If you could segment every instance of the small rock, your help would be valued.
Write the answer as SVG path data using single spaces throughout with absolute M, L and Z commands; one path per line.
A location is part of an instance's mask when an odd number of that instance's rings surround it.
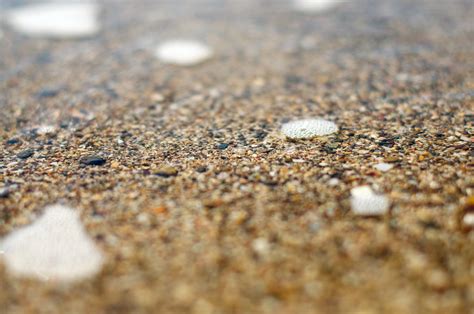
M 337 125 L 330 121 L 325 120 L 321 119 L 304 119 L 283 124 L 281 130 L 284 135 L 289 138 L 294 139 L 309 139 L 317 136 L 321 136 L 328 135 L 334 133 L 338 131 Z
M 196 171 L 200 173 L 206 172 L 208 169 L 206 166 L 198 166 L 200 167 L 196 168 Z
M 32 37 L 65 38 L 78 38 L 89 37 L 96 34 L 100 28 L 98 17 L 99 13 L 99 5 L 92 3 L 53 3 L 42 3 L 26 5 L 15 8 L 6 13 L 6 21 L 13 29 L 17 31 Z
M 361 186 L 351 189 L 351 207 L 354 214 L 361 216 L 376 216 L 383 215 L 388 212 L 389 206 L 390 204 L 387 196 L 375 194 L 369 186 Z
M 393 168 L 393 165 L 386 163 L 379 163 L 375 165 L 374 164 L 374 169 L 375 168 L 380 171 L 385 172 Z
M 10 189 L 7 187 L 4 187 L 0 188 L 0 198 L 4 198 L 8 197 L 10 193 Z
M 166 166 L 162 166 L 156 170 L 155 174 L 158 176 L 164 177 L 167 178 L 172 176 L 176 176 L 178 173 L 177 169 L 171 166 L 170 166 L 164 165 Z
M 178 65 L 185 66 L 189 66 L 198 64 L 203 62 L 212 57 L 213 51 L 206 45 L 200 42 L 195 41 L 191 40 L 173 40 L 164 43 L 157 47 L 155 52 L 155 56 L 160 60 L 165 63 Z
M 334 7 L 342 2 L 341 0 L 294 0 L 294 9 L 297 11 L 307 13 L 314 13 L 323 12 L 333 8 Z
M 14 145 L 22 142 L 17 138 L 11 138 L 12 139 L 8 139 L 6 142 L 6 145 Z
M 84 165 L 92 165 L 97 166 L 104 165 L 106 162 L 107 161 L 103 158 L 99 156 L 91 155 L 93 156 L 89 156 L 83 157 L 80 161 L 80 163 Z
M 218 149 L 223 150 L 227 148 L 228 148 L 229 144 L 225 143 L 220 143 L 217 147 Z
M 19 153 L 18 153 L 17 157 L 21 159 L 26 159 L 30 157 L 34 154 L 34 150 L 30 148 L 25 150 L 24 150 Z
M 40 90 L 36 95 L 36 97 L 41 99 L 42 98 L 49 98 L 57 96 L 59 92 L 59 89 L 54 89 L 47 88 Z

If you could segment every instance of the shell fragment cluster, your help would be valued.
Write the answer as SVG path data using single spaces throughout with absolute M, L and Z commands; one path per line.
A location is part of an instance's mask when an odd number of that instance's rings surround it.
M 44 214 L 31 225 L 18 229 L 7 236 L 0 244 L 0 251 L 8 271 L 13 275 L 36 278 L 42 280 L 52 280 L 66 282 L 77 281 L 94 275 L 99 272 L 102 267 L 104 258 L 101 252 L 86 232 L 82 225 L 77 212 L 70 208 L 59 205 L 55 205 L 46 208 Z
M 305 119 L 287 123 L 282 126 L 281 130 L 283 134 L 287 137 L 291 139 L 309 139 L 318 136 L 323 136 L 331 134 L 337 132 L 338 128 L 336 124 L 330 121 L 322 119 Z

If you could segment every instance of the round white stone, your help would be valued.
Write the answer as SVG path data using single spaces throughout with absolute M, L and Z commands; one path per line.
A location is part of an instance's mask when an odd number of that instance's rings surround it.
M 294 9 L 297 11 L 303 12 L 314 13 L 325 11 L 330 9 L 343 1 L 340 0 L 294 0 Z
M 380 171 L 385 172 L 392 169 L 393 167 L 393 165 L 386 163 L 379 163 L 374 165 L 375 168 Z
M 388 212 L 389 207 L 390 203 L 387 197 L 383 195 L 379 195 L 374 193 L 370 187 L 366 186 L 362 186 L 351 189 L 351 204 L 352 212 L 357 215 L 364 216 L 373 216 L 382 215 Z
M 207 60 L 212 57 L 213 53 L 211 48 L 204 44 L 196 41 L 188 40 L 173 40 L 161 44 L 156 48 L 155 55 L 159 60 L 165 63 L 179 65 L 184 66 L 188 66 L 198 64 L 203 62 Z
M 322 136 L 331 134 L 337 132 L 338 128 L 336 124 L 330 121 L 325 120 L 321 119 L 307 119 L 303 120 L 300 120 L 287 123 L 282 126 L 281 130 L 288 138 L 297 139 L 307 139 L 312 138 L 316 136 Z
M 43 280 L 74 281 L 92 276 L 99 272 L 103 264 L 103 255 L 92 240 L 86 233 L 80 221 L 78 213 L 70 208 L 59 205 L 55 205 L 46 208 L 44 214 L 31 225 L 18 229 L 7 236 L 0 244 L 0 255 L 5 262 L 7 271 L 18 276 L 32 277 Z
M 32 37 L 67 38 L 89 37 L 96 34 L 100 28 L 98 20 L 99 6 L 91 2 L 68 2 L 68 3 L 54 2 L 46 3 L 26 5 L 9 11 L 6 16 L 6 21 L 11 27 L 17 31 Z

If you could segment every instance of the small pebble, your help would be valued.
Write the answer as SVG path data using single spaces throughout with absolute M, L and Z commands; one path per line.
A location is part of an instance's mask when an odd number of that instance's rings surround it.
M 107 161 L 103 158 L 99 156 L 91 155 L 93 156 L 89 156 L 83 157 L 80 161 L 80 163 L 84 165 L 92 165 L 97 166 L 104 165 L 106 162 Z
M 73 209 L 60 205 L 55 205 L 46 208 L 42 216 L 30 225 L 21 228 L 8 235 L 0 244 L 0 248 L 7 271 L 15 275 L 35 278 L 42 280 L 54 280 L 68 282 L 80 280 L 94 275 L 100 271 L 104 261 L 103 255 L 92 240 L 87 234 L 81 223 L 78 213 Z
M 208 169 L 206 166 L 198 166 L 200 167 L 196 168 L 196 171 L 200 173 L 206 172 Z
M 30 157 L 34 154 L 34 150 L 30 148 L 25 150 L 24 150 L 17 154 L 17 157 L 21 159 L 26 159 Z
M 45 135 L 52 134 L 56 132 L 56 128 L 54 126 L 50 125 L 41 125 L 43 126 L 39 126 L 36 130 L 36 133 L 39 135 Z
M 6 145 L 14 145 L 22 142 L 17 138 L 11 138 L 12 139 L 8 139 L 6 142 Z
M 211 49 L 206 45 L 202 43 L 196 41 L 188 40 L 174 40 L 163 43 L 156 48 L 155 55 L 159 60 L 165 63 L 186 66 L 196 65 L 205 61 L 212 57 L 213 53 Z
M 321 136 L 328 135 L 334 133 L 338 131 L 337 125 L 330 121 L 325 120 L 321 119 L 304 119 L 286 123 L 282 126 L 281 130 L 286 137 L 293 139 L 309 139 L 317 136 Z
M 155 174 L 158 176 L 159 176 L 167 178 L 172 176 L 176 176 L 178 173 L 177 169 L 173 167 L 169 166 L 162 166 L 156 170 Z
M 225 143 L 220 143 L 217 147 L 218 149 L 223 150 L 227 148 L 228 148 L 229 144 Z
M 10 193 L 10 189 L 7 187 L 4 187 L 0 188 L 0 198 L 4 198 L 8 197 Z
M 470 228 L 474 228 L 474 213 L 468 213 L 464 215 L 463 220 L 463 225 L 466 227 Z
M 392 164 L 384 163 L 377 163 L 379 164 L 374 165 L 375 168 L 380 171 L 385 172 L 393 168 L 393 165 Z
M 354 214 L 362 216 L 374 216 L 383 215 L 388 212 L 389 206 L 390 204 L 387 196 L 375 194 L 369 186 L 361 186 L 351 189 L 351 207 Z
M 101 29 L 98 21 L 99 7 L 93 3 L 65 3 L 49 2 L 51 3 L 32 4 L 13 9 L 6 14 L 6 20 L 12 28 L 19 32 L 32 37 L 65 38 L 76 38 L 89 37 L 96 34 Z

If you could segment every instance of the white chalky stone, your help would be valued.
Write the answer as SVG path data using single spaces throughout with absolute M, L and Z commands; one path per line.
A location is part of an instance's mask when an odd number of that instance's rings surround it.
M 155 55 L 159 60 L 165 63 L 178 65 L 187 66 L 198 64 L 203 62 L 212 57 L 213 53 L 211 49 L 206 45 L 202 43 L 196 41 L 188 40 L 174 40 L 163 43 L 156 48 Z
M 98 19 L 99 10 L 99 6 L 91 2 L 49 2 L 46 3 L 26 5 L 7 12 L 6 19 L 7 23 L 17 31 L 32 37 L 65 38 L 76 38 L 89 37 L 94 35 L 99 31 L 100 27 Z
M 374 193 L 370 187 L 366 186 L 362 186 L 351 189 L 351 207 L 354 214 L 362 216 L 374 216 L 386 214 L 388 210 L 390 203 L 387 197 L 383 195 L 379 195 Z
M 321 119 L 306 119 L 304 120 L 300 120 L 287 123 L 283 125 L 281 130 L 288 138 L 297 139 L 307 139 L 312 138 L 316 136 L 322 136 L 334 133 L 338 131 L 337 125 L 330 121 L 325 120 Z
M 463 218 L 463 224 L 469 227 L 474 227 L 474 213 L 467 213 Z
M 52 280 L 70 282 L 86 278 L 94 275 L 100 271 L 104 261 L 103 255 L 92 240 L 87 234 L 81 223 L 78 213 L 72 209 L 61 205 L 54 205 L 46 208 L 44 214 L 32 224 L 21 228 L 8 235 L 0 244 L 0 257 L 3 257 L 7 270 L 14 275 L 37 278 L 43 280 Z
M 373 166 L 378 170 L 381 170 L 379 171 L 385 172 L 392 169 L 393 167 L 393 165 L 386 163 L 379 163 Z
M 303 12 L 314 13 L 325 11 L 330 9 L 343 1 L 340 0 L 294 0 L 294 9 L 297 11 Z

